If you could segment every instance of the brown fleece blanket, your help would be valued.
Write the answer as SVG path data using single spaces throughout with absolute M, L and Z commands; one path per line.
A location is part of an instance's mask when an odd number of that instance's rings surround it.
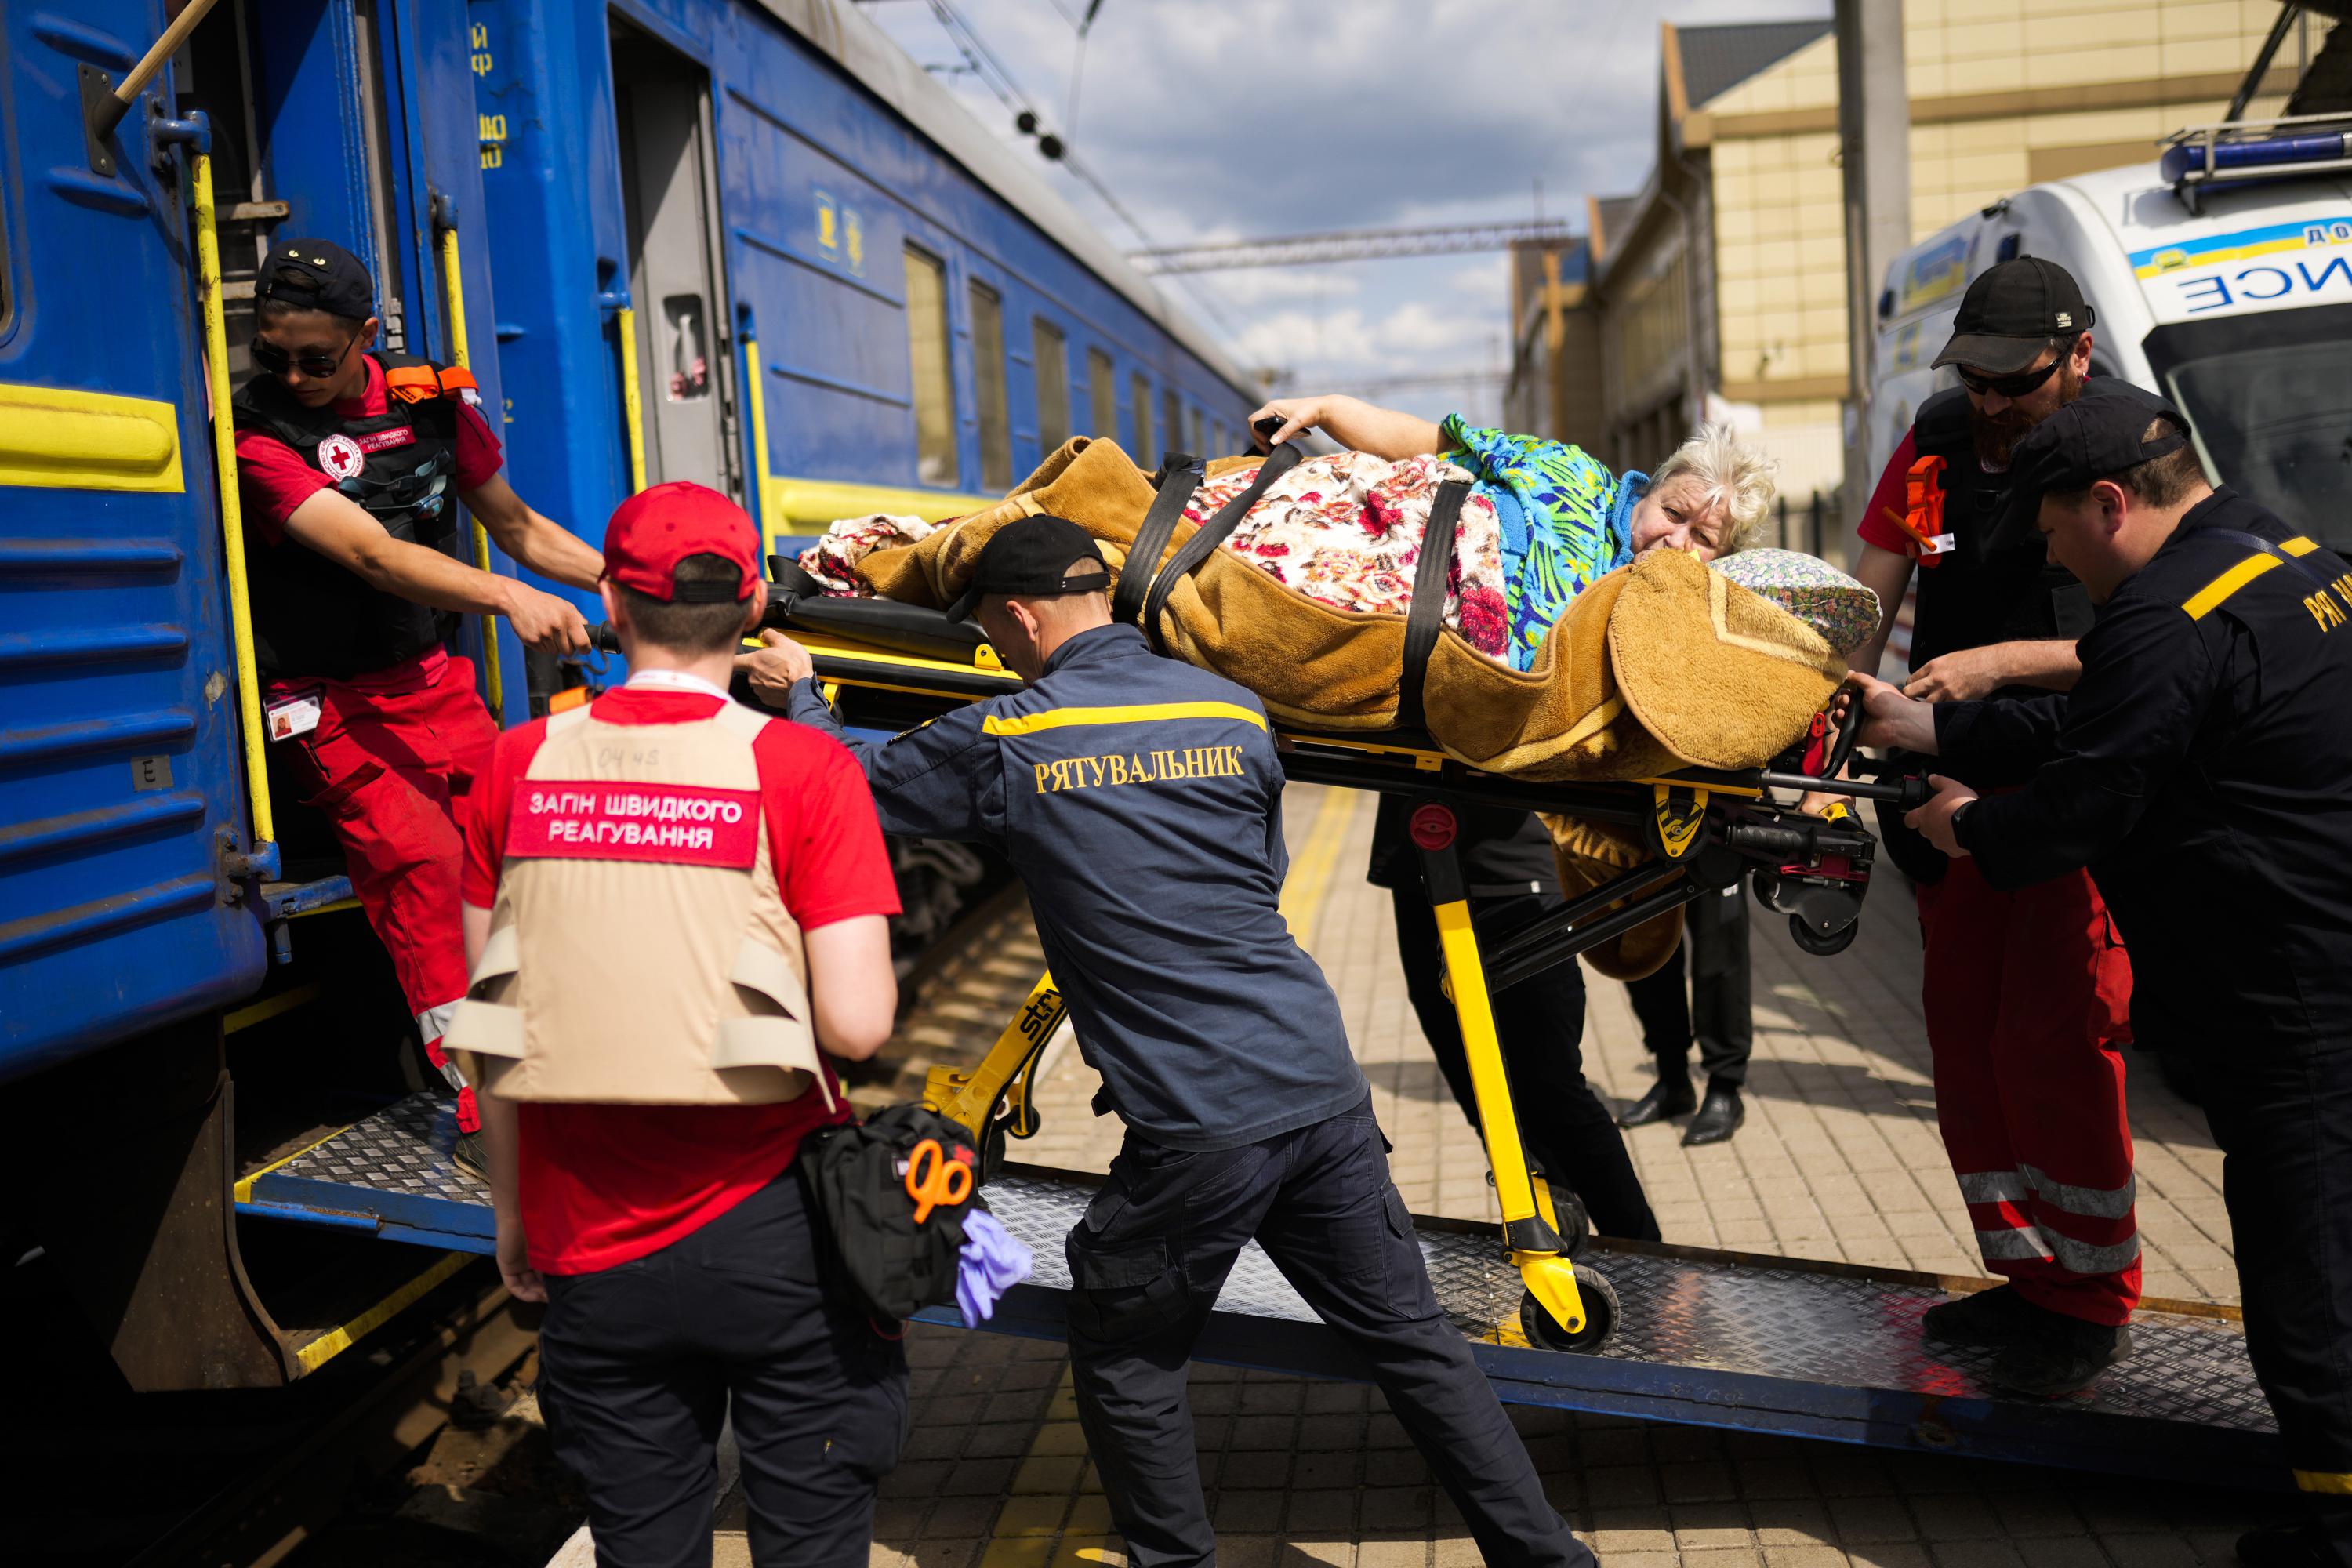
M 1730 770 L 1758 766 L 1794 744 L 1844 675 L 1844 663 L 1811 626 L 1684 553 L 1660 551 L 1593 584 L 1550 630 L 1531 668 L 1518 672 L 1478 652 L 1450 627 L 1443 631 L 1428 663 L 1423 700 L 1428 733 L 1451 756 L 1483 770 L 1538 781 L 1622 781 L 1656 776 L 1687 765 Z M 1394 724 L 1405 617 L 1342 611 L 1310 600 L 1221 549 L 1170 595 L 1160 626 L 1170 651 L 1251 689 L 1278 721 L 1324 731 L 1379 730 Z M 1088 530 L 1117 574 L 1155 494 L 1149 478 L 1114 443 L 1077 437 L 1052 454 L 1002 502 L 910 545 L 869 553 L 857 568 L 876 593 L 901 601 L 942 607 L 962 592 L 978 550 L 1004 521 L 1042 512 L 1069 518 Z M 1549 817 L 1570 897 L 1643 858 L 1642 847 L 1591 825 Z M 1679 913 L 1654 921 L 1586 955 L 1603 973 L 1633 978 L 1662 964 L 1679 938 Z M 1259 459 L 1237 457 L 1211 464 L 1212 475 Z M 1170 553 L 1194 531 L 1180 523 Z

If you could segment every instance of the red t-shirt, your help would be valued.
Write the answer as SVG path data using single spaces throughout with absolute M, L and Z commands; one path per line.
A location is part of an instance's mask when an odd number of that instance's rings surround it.
M 1872 495 L 1857 528 L 1857 533 L 1864 542 L 1898 554 L 1912 555 L 1916 544 L 1912 537 L 1895 519 L 1906 515 L 1908 472 L 1916 457 L 1913 433 L 1906 430 Z
M 332 487 L 332 481 L 278 437 L 257 430 L 239 430 L 235 437 L 242 506 L 248 526 L 257 524 L 264 540 L 274 546 L 283 541 L 286 520 L 318 490 Z M 461 494 L 477 489 L 499 471 L 503 458 L 499 442 L 476 407 L 460 401 L 457 404 L 456 485 Z M 379 417 L 391 410 L 383 370 L 373 357 L 364 356 L 367 371 L 366 389 L 359 398 L 336 401 L 331 406 L 334 414 L 346 418 Z
M 670 1245 L 751 1195 L 789 1166 L 807 1132 L 850 1118 L 828 1067 L 824 1072 L 837 1109 L 829 1112 L 818 1092 L 777 1104 L 730 1106 L 635 1106 L 525 1101 L 520 1104 L 520 1197 L 530 1265 L 543 1273 L 573 1274 L 612 1268 Z M 754 746 L 771 858 L 785 907 L 804 931 L 862 915 L 896 915 L 900 905 L 869 788 L 856 761 L 838 742 L 803 726 L 779 720 L 764 728 Z M 511 798 L 545 735 L 543 719 L 502 734 L 468 826 L 461 893 L 466 903 L 483 910 L 494 905 Z M 602 723 L 648 726 L 703 721 L 718 710 L 719 699 L 689 691 L 636 687 L 614 691 L 596 700 L 591 711 Z

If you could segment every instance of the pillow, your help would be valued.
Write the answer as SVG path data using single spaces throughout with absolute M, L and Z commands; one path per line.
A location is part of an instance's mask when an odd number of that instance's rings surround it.
M 1816 629 L 1843 658 L 1863 645 L 1876 631 L 1882 608 L 1875 593 L 1842 571 L 1811 555 L 1777 548 L 1758 548 L 1723 556 L 1711 563 L 1711 569 L 1772 602 Z

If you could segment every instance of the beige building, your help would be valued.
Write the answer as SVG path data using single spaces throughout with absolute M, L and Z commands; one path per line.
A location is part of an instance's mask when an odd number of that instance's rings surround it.
M 1648 467 L 1700 417 L 1727 418 L 1756 432 L 1781 460 L 1783 495 L 1835 490 L 1843 477 L 1842 400 L 1847 386 L 1843 221 L 1838 154 L 1836 47 L 1825 17 L 1803 22 L 1663 28 L 1654 166 L 1639 196 L 1589 204 L 1590 247 L 1578 303 L 1555 309 L 1592 319 L 1583 379 L 1601 387 L 1599 401 L 1570 399 L 1529 426 L 1590 446 L 1621 466 Z M 1920 238 L 2026 184 L 2155 157 L 2157 138 L 2183 125 L 2219 121 L 2280 12 L 2269 0 L 1906 0 L 1913 236 Z M 1570 325 L 1531 321 L 1528 294 L 1518 292 L 1513 398 L 1534 413 L 1539 387 L 1580 380 L 1557 362 L 1579 340 Z M 2288 37 L 2249 114 L 2275 112 L 2328 25 L 2306 13 Z M 1541 325 L 1543 375 L 1536 375 L 1530 324 Z

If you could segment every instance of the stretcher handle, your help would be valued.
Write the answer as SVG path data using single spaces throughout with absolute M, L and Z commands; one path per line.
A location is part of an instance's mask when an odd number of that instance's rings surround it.
M 1843 772 L 1853 756 L 1862 727 L 1858 696 L 1850 703 L 1843 721 L 1839 724 L 1839 733 L 1824 769 L 1827 777 L 1834 780 Z M 1841 690 L 1847 688 L 1842 683 Z

